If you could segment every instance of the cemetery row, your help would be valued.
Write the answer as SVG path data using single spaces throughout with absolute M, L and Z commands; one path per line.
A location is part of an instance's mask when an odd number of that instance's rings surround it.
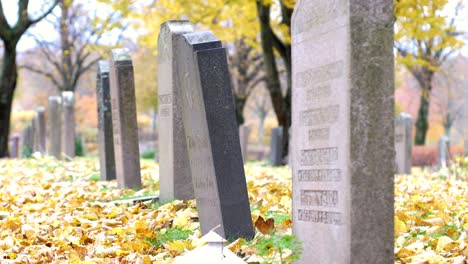
M 291 153 L 290 162 L 293 172 L 293 231 L 302 243 L 304 249 L 299 263 L 394 263 L 394 208 L 393 203 L 395 162 L 400 173 L 410 173 L 411 133 L 411 118 L 401 114 L 394 123 L 394 94 L 393 22 L 392 0 L 366 0 L 335 6 L 326 4 L 320 5 L 304 0 L 297 3 L 292 25 L 292 49 L 293 81 Z M 160 176 L 160 200 L 196 198 L 202 232 L 206 234 L 213 229 L 224 238 L 253 237 L 254 233 L 249 204 L 242 155 L 246 153 L 245 142 L 240 140 L 239 134 L 249 134 L 245 127 L 237 128 L 225 47 L 211 32 L 195 32 L 189 21 L 168 21 L 161 26 L 158 44 L 158 73 Z M 124 48 L 111 51 L 110 59 L 99 63 L 97 80 L 101 176 L 103 180 L 116 179 L 121 188 L 141 189 L 133 68 L 130 54 Z M 72 157 L 74 144 L 73 95 L 66 92 L 62 96 L 49 98 L 49 155 Z M 40 138 L 37 142 L 31 139 L 33 149 L 45 152 L 43 111 L 39 111 L 31 128 L 26 129 L 25 138 Z M 281 149 L 282 129 L 275 129 L 274 149 Z M 281 155 L 280 151 L 273 151 L 279 164 Z M 445 153 L 446 140 L 441 142 L 441 152 Z

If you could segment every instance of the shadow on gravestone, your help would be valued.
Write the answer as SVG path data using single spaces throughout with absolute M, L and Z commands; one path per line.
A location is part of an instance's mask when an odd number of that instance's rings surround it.
M 163 201 L 177 199 L 187 200 L 195 197 L 192 183 L 189 159 L 182 116 L 182 91 L 175 81 L 178 73 L 176 67 L 177 62 L 174 58 L 176 52 L 175 45 L 175 36 L 193 31 L 192 25 L 188 21 L 182 20 L 175 20 L 173 21 L 168 21 L 162 24 L 158 40 L 158 111 L 159 122 L 158 127 L 159 137 L 158 141 L 159 147 L 159 171 L 160 199 Z
M 114 146 L 116 170 L 116 176 L 119 188 L 141 189 L 142 185 L 141 180 L 138 138 L 138 134 L 136 108 L 134 80 L 133 66 L 130 54 L 127 49 L 113 49 L 110 54 L 109 73 L 111 96 L 112 120 L 114 140 Z
M 97 83 L 96 87 L 97 99 L 98 123 L 98 138 L 99 150 L 100 176 L 101 180 L 106 181 L 116 179 L 114 145 L 112 121 L 111 101 L 110 97 L 109 74 L 109 65 L 108 61 L 102 60 L 98 62 Z
M 395 159 L 394 136 L 394 89 L 393 24 L 394 16 L 392 0 L 299 0 L 296 4 L 292 20 L 292 105 L 293 195 L 292 200 L 293 232 L 303 244 L 302 257 L 296 262 L 301 264 L 360 263 L 372 263 L 387 264 L 394 263 L 394 164 Z
M 200 220 L 202 233 L 206 234 L 215 227 L 221 226 L 214 231 L 226 238 L 234 238 L 241 237 L 250 238 L 254 236 L 241 151 L 226 55 L 225 50 L 218 39 L 210 32 L 199 32 L 188 34 L 176 36 L 177 61 L 178 81 L 183 93 L 183 118 L 193 182 Z

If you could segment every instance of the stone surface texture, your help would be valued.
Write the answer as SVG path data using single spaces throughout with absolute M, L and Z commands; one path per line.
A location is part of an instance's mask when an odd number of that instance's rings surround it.
M 61 112 L 62 106 L 62 101 L 61 97 L 57 96 L 52 96 L 48 98 L 48 105 L 49 103 L 48 112 L 49 110 L 48 119 L 48 155 L 52 156 L 58 159 L 62 158 L 61 157 L 61 148 L 62 120 L 62 116 Z
M 141 182 L 140 163 L 136 109 L 134 80 L 133 65 L 129 51 L 125 49 L 113 49 L 110 54 L 109 73 L 113 130 L 116 171 L 116 176 L 119 187 L 124 188 L 141 189 L 142 185 Z
M 397 174 L 411 174 L 411 170 L 412 146 L 412 129 L 413 123 L 411 115 L 404 113 L 400 113 L 397 118 L 395 125 L 395 140 L 396 162 L 396 168 Z
M 283 128 L 281 127 L 277 127 L 272 129 L 271 134 L 270 156 L 270 161 L 273 167 L 274 166 L 281 166 L 282 164 L 282 148 Z
M 75 105 L 74 93 L 70 91 L 63 91 L 62 94 L 62 144 L 61 142 L 62 150 L 62 154 L 67 159 L 75 157 L 75 118 L 74 103 Z
M 297 263 L 329 264 L 362 263 L 394 263 L 394 210 L 393 206 L 395 149 L 394 144 L 394 113 L 393 0 L 299 0 L 296 4 L 292 22 L 292 73 L 293 89 L 292 93 L 293 207 L 293 231 L 303 244 L 302 257 Z
M 193 28 L 189 22 L 184 20 L 165 21 L 161 26 L 158 42 L 158 126 L 159 138 L 158 138 L 160 186 L 160 198 L 162 201 L 175 199 L 192 199 L 195 197 L 192 183 L 189 159 L 182 117 L 182 91 L 175 81 L 178 74 L 174 57 L 176 52 L 175 45 L 175 36 L 181 34 L 193 32 Z
M 43 107 L 38 107 L 36 113 L 36 115 L 34 121 L 36 124 L 36 134 L 35 143 L 37 147 L 37 151 L 43 154 L 47 153 L 46 152 L 46 125 L 45 112 L 45 108 Z

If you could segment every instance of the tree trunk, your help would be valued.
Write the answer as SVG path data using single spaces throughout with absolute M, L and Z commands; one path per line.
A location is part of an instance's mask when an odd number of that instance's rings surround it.
M 428 120 L 429 114 L 430 96 L 430 92 L 425 92 L 428 90 L 423 89 L 420 100 L 421 100 L 419 109 L 418 114 L 417 120 L 415 124 L 416 128 L 415 139 L 415 145 L 425 145 L 427 132 L 429 128 L 429 124 Z
M 248 98 L 241 97 L 234 95 L 235 106 L 237 125 L 238 123 L 238 127 L 242 125 L 245 121 L 243 114 L 243 110 L 244 110 L 247 99 Z
M 14 91 L 16 86 L 17 78 L 16 55 L 16 41 L 14 45 L 5 45 L 5 52 L 3 58 L 3 62 L 2 71 L 0 77 L 0 158 L 7 157 L 9 152 L 8 151 L 9 134 L 10 124 L 10 118 L 12 107 Z

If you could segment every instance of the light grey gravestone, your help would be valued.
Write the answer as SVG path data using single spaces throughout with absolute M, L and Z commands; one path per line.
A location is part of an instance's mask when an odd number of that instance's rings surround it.
M 413 123 L 411 115 L 404 113 L 400 113 L 397 118 L 395 125 L 395 140 L 396 162 L 396 169 L 398 174 L 411 174 L 411 164 L 412 150 L 412 129 Z
M 52 156 L 58 159 L 62 158 L 61 157 L 61 150 L 62 118 L 62 101 L 61 97 L 57 96 L 52 96 L 48 98 L 48 105 L 49 103 L 48 112 L 49 110 L 48 119 L 48 155 Z
M 198 209 L 202 233 L 206 234 L 212 229 L 224 238 L 253 237 L 254 233 L 251 217 L 243 163 L 232 95 L 230 78 L 227 63 L 226 53 L 219 40 L 210 32 L 198 32 L 176 36 L 178 82 L 183 92 L 183 119 L 193 183 Z
M 29 157 L 27 156 L 33 153 L 34 140 L 33 139 L 33 129 L 32 124 L 29 124 L 28 126 L 23 129 L 21 137 L 21 156 L 24 157 Z
M 162 23 L 158 41 L 158 114 L 159 120 L 158 127 L 159 137 L 158 141 L 159 157 L 159 170 L 160 198 L 163 202 L 165 200 L 180 199 L 185 200 L 195 198 L 194 194 L 189 161 L 182 116 L 182 91 L 175 81 L 177 77 L 176 61 L 174 59 L 176 53 L 175 44 L 175 36 L 194 31 L 191 25 L 188 21 L 182 20 L 176 20 Z
M 246 163 L 248 158 L 248 143 L 250 131 L 250 129 L 248 125 L 242 124 L 244 125 L 239 126 L 239 135 L 241 147 L 241 150 L 244 163 Z
M 450 150 L 450 141 L 448 137 L 447 136 L 443 136 L 439 139 L 438 146 L 438 151 L 439 163 L 439 167 L 447 167 L 449 162 Z
M 31 129 L 31 153 L 34 153 L 38 151 L 37 149 L 38 149 L 36 138 L 37 138 L 37 129 L 36 127 L 37 123 L 35 122 L 35 118 L 34 116 L 30 123 Z
M 277 127 L 272 129 L 271 134 L 270 156 L 270 161 L 273 167 L 274 166 L 281 166 L 282 164 L 282 146 L 283 132 L 283 128 L 281 127 Z
M 127 49 L 113 49 L 110 55 L 109 73 L 113 130 L 116 171 L 116 177 L 118 182 L 118 186 L 122 188 L 141 189 L 142 185 L 141 181 L 137 122 L 133 66 L 130 54 Z
M 109 79 L 109 65 L 108 61 L 102 60 L 98 62 L 97 83 L 96 90 L 97 88 L 97 99 L 98 121 L 98 137 L 99 151 L 100 173 L 100 178 L 104 181 L 116 179 L 114 144 L 113 134 L 111 105 Z
M 292 99 L 293 201 L 293 231 L 302 243 L 303 249 L 299 263 L 329 264 L 334 263 L 394 263 L 394 208 L 393 204 L 395 161 L 394 134 L 394 113 L 393 0 L 299 0 L 296 5 L 292 21 L 292 69 L 293 95 Z
M 15 133 L 11 136 L 10 141 L 10 157 L 13 158 L 17 158 L 21 155 L 19 155 L 20 151 L 20 135 L 17 133 Z
M 62 154 L 66 158 L 75 158 L 75 122 L 74 99 L 74 93 L 70 91 L 63 91 L 62 94 L 62 144 L 61 142 L 62 150 Z
M 34 138 L 35 145 L 35 151 L 37 151 L 43 154 L 47 153 L 46 152 L 46 125 L 45 112 L 45 108 L 43 107 L 38 107 L 36 113 L 35 117 L 33 122 L 35 123 L 35 140 Z

